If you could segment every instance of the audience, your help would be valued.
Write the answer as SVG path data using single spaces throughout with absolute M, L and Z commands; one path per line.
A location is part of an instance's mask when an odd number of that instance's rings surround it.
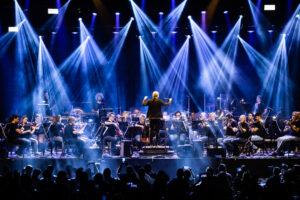
M 244 165 L 237 169 L 235 174 L 228 173 L 224 164 L 222 164 L 215 170 L 210 167 L 207 168 L 205 172 L 195 176 L 191 168 L 185 167 L 177 170 L 176 178 L 170 180 L 169 176 L 163 171 L 154 172 L 150 164 L 145 165 L 144 168 L 140 166 L 131 166 L 127 164 L 122 164 L 118 170 L 118 177 L 112 177 L 112 173 L 109 168 L 105 168 L 102 175 L 94 164 L 94 170 L 88 167 L 86 170 L 79 168 L 73 171 L 69 165 L 65 171 L 60 171 L 55 175 L 53 166 L 49 166 L 42 172 L 38 169 L 34 169 L 30 166 L 25 167 L 21 172 L 3 169 L 0 178 L 0 194 L 7 199 L 20 199 L 25 200 L 29 199 L 60 200 L 83 200 L 104 199 L 108 200 L 137 199 L 172 199 L 211 200 L 216 199 L 235 200 L 283 199 L 287 200 L 292 199 L 299 199 L 300 195 L 300 166 L 296 165 L 290 168 L 286 165 L 278 167 L 272 167 L 273 173 L 269 178 L 262 179 L 251 173 L 251 169 Z

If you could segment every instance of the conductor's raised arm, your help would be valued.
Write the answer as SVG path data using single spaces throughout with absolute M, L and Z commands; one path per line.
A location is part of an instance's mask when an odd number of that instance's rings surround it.
M 149 97 L 147 96 L 145 96 L 143 100 L 143 101 L 142 105 L 145 106 L 147 106 L 147 102 L 149 102 L 145 100 Z

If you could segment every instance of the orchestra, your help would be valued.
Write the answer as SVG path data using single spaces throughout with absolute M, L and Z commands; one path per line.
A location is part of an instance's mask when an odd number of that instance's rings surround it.
M 154 91 L 153 99 L 147 100 L 146 96 L 143 101 L 143 106 L 148 106 L 147 116 L 137 109 L 130 111 L 124 111 L 117 115 L 113 112 L 114 108 L 107 108 L 104 104 L 104 97 L 102 93 L 98 93 L 95 98 L 97 101 L 92 111 L 97 112 L 94 120 L 85 121 L 84 116 L 90 116 L 82 111 L 78 114 L 72 116 L 74 112 L 70 112 L 70 116 L 62 116 L 58 115 L 50 116 L 45 116 L 41 113 L 37 114 L 32 117 L 33 121 L 28 123 L 28 117 L 24 115 L 19 122 L 19 116 L 15 115 L 11 116 L 10 122 L 6 124 L 4 131 L 6 141 L 9 147 L 14 147 L 15 154 L 19 157 L 30 154 L 32 156 L 39 156 L 43 155 L 48 151 L 57 150 L 61 148 L 62 155 L 69 153 L 70 147 L 73 155 L 82 156 L 85 150 L 91 146 L 86 139 L 90 140 L 100 148 L 108 145 L 112 148 L 118 148 L 119 144 L 124 140 L 131 141 L 134 149 L 139 150 L 144 146 L 148 146 L 169 145 L 176 150 L 177 146 L 185 144 L 198 145 L 203 149 L 212 144 L 226 149 L 228 155 L 238 156 L 244 153 L 248 155 L 258 153 L 266 139 L 271 137 L 263 116 L 266 110 L 260 96 L 257 97 L 257 102 L 255 106 L 254 113 L 247 113 L 235 116 L 228 110 L 219 108 L 214 112 L 207 113 L 179 111 L 169 114 L 166 110 L 162 111 L 162 106 L 169 106 L 173 102 L 170 98 L 168 103 L 158 99 L 159 93 Z M 277 149 L 272 155 L 282 155 L 287 146 L 295 142 L 300 142 L 300 112 L 293 112 L 291 119 L 285 121 L 285 125 L 280 131 L 282 135 L 276 137 Z M 167 142 L 162 142 L 160 137 L 167 138 Z M 65 151 L 67 145 L 69 147 L 68 152 Z M 86 129 L 87 126 L 92 128 Z M 45 96 L 49 98 L 47 94 Z

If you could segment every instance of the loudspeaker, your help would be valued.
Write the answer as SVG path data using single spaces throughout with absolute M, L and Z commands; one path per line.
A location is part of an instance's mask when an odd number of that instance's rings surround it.
M 132 141 L 130 140 L 122 140 L 121 143 L 120 156 L 123 157 L 128 157 L 132 156 L 133 152 L 132 147 Z
M 207 157 L 215 157 L 217 155 L 224 157 L 226 157 L 226 150 L 224 148 L 220 147 L 217 147 L 213 148 L 207 148 Z

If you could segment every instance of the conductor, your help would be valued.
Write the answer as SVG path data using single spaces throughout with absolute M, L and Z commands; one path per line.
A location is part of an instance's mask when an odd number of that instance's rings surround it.
M 168 101 L 167 103 L 160 99 L 158 99 L 159 95 L 159 92 L 155 91 L 154 91 L 152 95 L 154 97 L 151 99 L 147 100 L 148 97 L 146 96 L 144 97 L 143 102 L 143 106 L 148 106 L 147 117 L 150 121 L 150 145 L 153 145 L 153 137 L 156 136 L 155 145 L 158 145 L 159 139 L 159 131 L 161 127 L 161 119 L 163 118 L 162 113 L 162 106 L 169 106 L 172 102 L 172 98 L 169 99 L 169 103 Z

